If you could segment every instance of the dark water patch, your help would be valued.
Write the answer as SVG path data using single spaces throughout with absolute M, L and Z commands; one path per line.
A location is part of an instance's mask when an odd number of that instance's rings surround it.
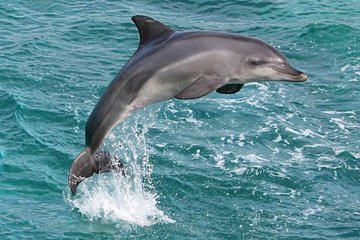
M 88 47 L 97 45 L 101 45 L 106 42 L 116 48 L 120 48 L 123 44 L 123 42 L 129 40 L 124 38 L 122 33 L 127 29 L 132 29 L 134 34 L 132 40 L 134 40 L 137 38 L 137 34 L 136 30 L 132 24 L 115 22 L 116 21 L 109 21 L 104 19 L 104 22 L 97 22 L 85 20 L 79 21 L 78 19 L 64 34 L 65 40 L 69 40 L 74 41 L 79 43 L 79 45 L 84 44 L 88 45 Z M 102 40 L 97 42 L 96 39 Z M 131 41 L 132 44 L 135 41 Z
M 21 107 L 16 114 L 16 120 L 19 126 L 29 135 L 37 141 L 43 145 L 51 148 L 61 152 L 65 152 L 66 147 L 70 145 L 76 145 L 80 142 L 72 137 L 70 137 L 76 129 L 77 123 L 76 119 L 75 121 L 66 126 L 59 126 L 59 119 L 65 120 L 74 119 L 74 115 L 67 115 L 66 113 L 48 109 L 44 110 L 32 108 L 31 110 L 25 107 Z M 60 143 L 57 141 L 55 136 L 60 134 L 65 134 L 69 136 L 67 143 L 62 142 Z
M 358 165 L 355 169 L 349 169 L 349 167 L 341 168 L 337 170 L 334 171 L 334 177 L 342 182 L 347 185 L 351 185 L 354 187 L 355 187 L 359 186 L 360 182 L 360 178 L 359 167 Z
M 315 23 L 305 26 L 299 35 L 303 41 L 308 42 L 314 44 L 318 51 L 329 52 L 336 53 L 343 52 L 347 52 L 347 46 L 357 46 L 360 40 L 360 31 L 347 25 L 341 24 L 333 24 Z M 347 44 L 340 44 L 345 43 Z
M 353 152 L 349 151 L 341 151 L 335 155 L 338 157 L 342 159 L 346 162 L 354 166 L 354 170 L 357 163 L 360 158 L 360 157 L 357 150 L 358 150 L 357 146 L 356 148 L 351 150 L 353 150 Z
M 59 152 L 54 151 L 46 147 L 48 144 L 46 139 L 43 143 L 40 139 L 35 138 L 30 134 L 28 129 L 24 129 L 20 123 L 20 126 L 16 116 L 22 108 L 12 95 L 10 95 L 3 91 L 1 91 L 0 97 L 1 113 L 0 117 L 3 128 L 0 131 L 0 141 L 2 145 L 2 156 L 0 168 L 2 169 L 2 183 L 11 186 L 18 186 L 21 192 L 22 187 L 29 188 L 29 191 L 32 192 L 32 187 L 39 186 L 38 193 L 40 194 L 44 194 L 48 193 L 48 188 L 51 191 L 58 191 L 62 189 L 57 188 L 59 182 L 63 182 L 64 178 L 60 177 L 61 180 L 55 181 L 51 179 L 53 174 L 50 169 L 57 171 L 68 168 L 65 163 L 59 156 Z M 2 189 L 6 192 L 14 192 L 16 188 L 11 187 L 8 189 Z M 43 126 L 47 123 L 43 121 L 45 119 L 38 119 L 40 126 Z M 27 176 L 32 180 L 24 181 L 22 177 Z M 38 177 L 33 175 L 39 168 L 40 169 Z M 41 136 L 45 139 L 54 137 L 50 135 L 46 136 Z M 34 116 L 34 112 L 32 110 L 30 115 Z M 43 169 L 48 165 L 48 170 Z M 52 153 L 53 157 L 47 156 Z M 51 182 L 54 182 L 50 185 L 47 185 Z
M 25 13 L 21 11 L 17 11 L 17 9 L 13 6 L 15 5 L 5 5 L 4 3 L 0 9 L 1 18 L 4 19 L 14 20 L 16 21 L 21 20 L 26 18 L 26 13 Z
M 26 187 L 31 195 L 32 187 L 36 188 L 39 193 L 48 191 L 53 192 L 60 192 L 62 184 L 58 185 L 66 179 L 66 174 L 69 166 L 66 163 L 65 159 L 58 156 L 54 157 L 49 157 L 47 154 L 51 153 L 51 150 L 39 151 L 33 144 L 26 148 L 22 144 L 22 148 L 15 151 L 8 150 L 6 155 L 3 159 L 0 167 L 2 170 L 2 182 L 8 186 L 3 190 L 13 192 L 19 191 L 21 192 L 26 190 L 22 187 Z M 21 154 L 24 150 L 25 154 Z M 18 187 L 10 187 L 15 185 Z M 58 175 L 59 173 L 63 174 Z
M 272 2 L 264 1 L 238 1 L 235 7 L 231 2 L 225 1 L 216 1 L 218 2 L 210 1 L 204 1 L 198 2 L 199 8 L 198 13 L 204 14 L 214 12 L 218 13 L 222 13 L 227 16 L 232 17 L 239 17 L 239 11 L 243 15 L 248 16 L 252 14 L 256 15 L 260 15 L 268 13 L 272 11 L 277 10 Z
M 17 174 L 22 172 L 26 170 L 22 167 L 18 165 L 9 164 L 5 162 L 4 161 L 1 165 L 2 174 L 3 173 L 13 173 Z
M 3 194 L 8 195 L 26 194 L 29 195 L 47 195 L 53 193 L 57 193 L 61 192 L 62 189 L 58 187 L 58 183 L 50 183 L 48 178 L 42 179 L 43 180 L 27 179 L 28 180 L 21 179 L 16 176 L 12 177 L 7 174 L 3 177 L 7 178 L 1 182 L 6 186 L 7 185 L 11 185 L 11 189 L 6 187 L 3 190 Z M 22 176 L 26 175 L 28 174 L 22 174 L 24 175 Z
M 16 142 L 23 137 L 23 133 L 21 129 L 17 126 L 16 122 L 16 118 L 15 116 L 16 112 L 19 107 L 18 103 L 13 96 L 4 91 L 0 91 L 0 106 L 1 112 L 0 117 L 2 129 L 1 127 L 0 132 L 0 141 L 3 146 L 6 146 L 4 150 L 4 155 L 8 151 L 15 150 L 19 148 L 19 146 Z M 14 145 L 8 143 L 15 143 Z

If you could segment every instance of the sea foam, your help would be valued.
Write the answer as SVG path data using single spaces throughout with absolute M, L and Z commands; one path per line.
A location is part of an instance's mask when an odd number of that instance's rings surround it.
M 68 202 L 83 215 L 91 221 L 97 220 L 119 224 L 127 223 L 131 225 L 144 226 L 148 226 L 159 223 L 174 223 L 174 221 L 158 208 L 158 200 L 159 196 L 156 192 L 153 185 L 151 176 L 152 172 L 152 165 L 148 160 L 148 149 L 145 136 L 149 126 L 142 123 L 150 121 L 146 121 L 138 116 L 126 121 L 122 124 L 120 128 L 115 129 L 109 136 L 104 147 L 121 159 L 125 165 L 125 174 L 117 173 L 106 173 L 94 176 L 86 180 L 79 185 L 77 195 L 73 197 L 68 196 Z

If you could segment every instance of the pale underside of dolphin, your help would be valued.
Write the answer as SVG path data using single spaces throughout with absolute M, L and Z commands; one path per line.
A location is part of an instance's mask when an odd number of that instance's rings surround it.
M 222 94 L 232 94 L 238 92 L 245 83 L 257 81 L 276 80 L 299 82 L 307 80 L 307 75 L 291 67 L 284 55 L 274 48 L 262 41 L 256 39 L 229 33 L 196 31 L 190 32 L 177 32 L 160 22 L 145 16 L 135 16 L 131 18 L 140 32 L 140 41 L 138 49 L 109 85 L 90 115 L 87 122 L 85 131 L 86 143 L 86 148 L 74 161 L 71 167 L 69 175 L 69 185 L 72 193 L 76 192 L 77 186 L 83 179 L 97 173 L 111 170 L 109 159 L 99 148 L 109 131 L 136 110 L 150 104 L 174 98 L 181 99 L 194 99 L 202 97 L 215 90 Z

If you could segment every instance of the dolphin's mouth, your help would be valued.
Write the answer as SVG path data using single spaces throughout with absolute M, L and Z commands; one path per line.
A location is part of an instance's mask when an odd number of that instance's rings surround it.
M 302 82 L 307 80 L 308 78 L 307 74 L 304 73 L 293 68 L 289 65 L 280 65 L 282 66 L 273 67 L 271 68 L 275 71 L 286 75 L 290 78 L 285 79 L 288 81 L 291 81 Z

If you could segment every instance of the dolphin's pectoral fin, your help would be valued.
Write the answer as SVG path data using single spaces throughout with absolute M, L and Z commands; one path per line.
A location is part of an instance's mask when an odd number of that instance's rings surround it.
M 207 76 L 202 76 L 200 77 L 192 84 L 187 88 L 182 91 L 176 95 L 175 94 L 175 98 L 180 99 L 194 99 L 202 97 L 208 94 L 216 89 L 224 83 L 223 79 L 216 75 L 205 75 Z
M 245 84 L 228 84 L 226 85 L 225 85 L 217 89 L 216 91 L 221 94 L 233 94 L 239 91 L 244 85 Z
M 103 150 L 97 150 L 92 156 L 91 153 L 90 148 L 86 148 L 74 161 L 71 167 L 69 175 L 68 181 L 72 194 L 76 194 L 77 187 L 81 182 L 87 178 L 91 177 L 95 173 L 100 173 L 112 171 L 120 172 L 125 175 L 123 168 L 123 163 L 115 156 L 113 160 L 109 153 Z

